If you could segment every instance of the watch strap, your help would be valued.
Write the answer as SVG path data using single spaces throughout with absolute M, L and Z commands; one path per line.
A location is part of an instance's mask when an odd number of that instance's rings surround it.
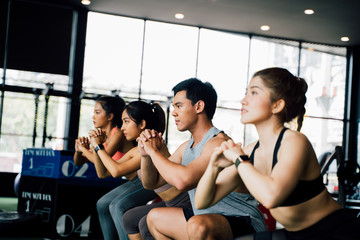
M 244 161 L 249 161 L 250 159 L 248 155 L 240 155 L 239 157 Z
M 236 158 L 235 165 L 236 169 L 237 169 L 239 165 L 239 164 L 243 161 L 238 158 L 240 157 Z
M 98 144 L 94 149 L 96 153 L 101 149 L 104 149 L 104 145 L 102 144 Z
M 249 161 L 250 159 L 248 155 L 240 155 L 238 156 L 240 157 L 236 158 L 235 163 L 236 170 L 237 169 L 241 162 L 242 163 L 244 161 Z

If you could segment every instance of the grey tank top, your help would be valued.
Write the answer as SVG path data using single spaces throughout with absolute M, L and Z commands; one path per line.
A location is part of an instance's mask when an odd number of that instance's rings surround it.
M 206 209 L 196 209 L 194 204 L 195 198 L 195 194 L 196 188 L 188 191 L 192 207 L 195 215 L 211 213 L 221 214 L 227 216 L 249 216 L 251 219 L 251 223 L 255 230 L 256 231 L 265 231 L 267 230 L 266 226 L 264 222 L 262 213 L 259 211 L 257 206 L 258 204 L 252 195 L 232 192 L 225 197 L 216 204 Z M 190 140 L 187 145 L 183 155 L 182 161 L 182 165 L 186 166 L 201 155 L 203 148 L 208 141 L 215 136 L 222 132 L 215 127 L 212 127 L 205 135 L 199 143 L 194 147 L 192 146 L 194 142 L 192 138 Z

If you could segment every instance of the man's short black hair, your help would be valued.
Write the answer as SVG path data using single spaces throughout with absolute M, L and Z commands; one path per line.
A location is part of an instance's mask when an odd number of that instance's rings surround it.
M 217 94 L 215 90 L 212 85 L 208 82 L 203 82 L 196 78 L 190 78 L 179 83 L 175 86 L 174 86 L 172 90 L 174 93 L 174 97 L 178 92 L 182 91 L 186 91 L 186 97 L 190 100 L 191 100 L 192 105 L 196 104 L 199 100 L 202 100 L 205 104 L 205 111 L 210 121 L 212 119 L 216 109 L 217 103 Z

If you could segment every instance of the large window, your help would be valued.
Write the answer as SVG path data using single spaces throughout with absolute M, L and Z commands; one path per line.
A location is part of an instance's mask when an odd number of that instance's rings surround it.
M 173 86 L 182 80 L 196 76 L 196 61 L 197 55 L 198 29 L 193 27 L 188 27 L 179 25 L 162 23 L 150 21 L 146 21 L 146 26 L 144 48 L 144 58 L 142 76 L 141 94 L 143 98 L 147 98 L 149 95 L 163 95 L 168 96 Z
M 146 26 L 144 48 L 144 53 L 141 88 L 141 98 L 145 100 L 155 100 L 160 101 L 163 108 L 167 114 L 168 124 L 168 128 L 166 133 L 168 142 L 169 153 L 173 153 L 179 145 L 190 138 L 189 132 L 179 132 L 171 115 L 172 109 L 172 93 L 171 89 L 180 81 L 196 76 L 196 66 L 198 42 L 198 29 L 193 27 L 187 27 L 179 25 L 162 23 L 150 21 L 146 21 Z
M 130 93 L 137 93 L 140 85 L 143 38 L 144 26 L 144 21 L 137 19 L 127 18 L 104 14 L 90 12 L 88 18 L 86 43 L 85 52 L 83 88 L 86 93 L 110 94 L 112 90 L 119 90 L 122 96 L 126 96 Z
M 304 123 L 303 132 L 308 136 L 312 143 L 316 152 L 318 155 L 327 151 L 333 151 L 336 145 L 342 146 L 343 132 L 344 111 L 345 97 L 345 83 L 346 61 L 345 56 L 341 56 L 330 52 L 332 50 L 337 50 L 337 48 L 328 48 L 328 53 L 316 49 L 317 45 L 304 45 L 302 51 L 300 64 L 301 68 L 300 76 L 307 81 L 308 87 L 306 109 L 306 116 Z
M 241 100 L 244 95 L 246 87 L 253 73 L 258 70 L 275 66 L 287 68 L 290 72 L 306 79 L 309 86 L 307 94 L 307 110 L 302 131 L 308 136 L 318 154 L 332 150 L 335 145 L 342 145 L 344 119 L 346 54 L 345 49 L 269 38 L 259 37 L 200 28 L 90 12 L 88 16 L 82 89 L 78 96 L 71 95 L 70 76 L 61 69 L 55 72 L 37 71 L 22 67 L 5 69 L 5 74 L 0 70 L 1 76 L 5 75 L 4 88 L 0 145 L 0 167 L 2 171 L 20 171 L 22 153 L 22 149 L 29 147 L 48 147 L 61 150 L 64 145 L 67 113 L 71 102 L 69 98 L 80 100 L 79 136 L 86 136 L 93 126 L 91 118 L 93 113 L 94 100 L 101 95 L 119 95 L 127 102 L 139 99 L 147 101 L 154 100 L 160 102 L 166 112 L 171 114 L 172 94 L 171 90 L 174 85 L 187 78 L 196 77 L 213 85 L 218 94 L 218 106 L 213 121 L 218 128 L 223 130 L 237 142 L 247 144 L 258 139 L 254 126 L 243 126 L 240 121 Z M 177 130 L 172 116 L 168 115 L 169 122 L 166 134 L 168 138 L 168 146 L 171 153 L 191 135 L 187 132 L 181 133 Z M 63 28 L 62 32 L 69 33 L 69 26 Z M 11 39 L 15 39 L 17 32 L 13 30 Z M 69 46 L 60 41 L 56 44 L 65 47 Z M 72 12 L 66 11 L 66 17 L 72 17 Z M 74 54 L 64 54 L 68 57 Z
M 33 95 L 18 93 L 6 92 L 4 95 L 4 105 L 2 121 L 2 134 L 0 143 L 2 160 L 2 170 L 12 172 L 20 171 L 21 167 L 22 153 L 22 148 L 31 147 L 33 139 L 35 101 Z M 15 108 L 12 106 L 18 106 Z
M 241 100 L 244 94 L 248 82 L 255 71 L 274 66 L 286 68 L 295 75 L 305 78 L 309 85 L 306 117 L 304 121 L 303 132 L 308 135 L 318 155 L 325 151 L 329 151 L 336 145 L 342 145 L 342 136 L 344 108 L 345 74 L 346 61 L 344 48 L 327 47 L 271 38 L 255 37 L 206 29 L 149 21 L 142 21 L 134 19 L 95 13 L 91 13 L 89 16 L 85 66 L 84 92 L 89 91 L 91 83 L 97 93 L 108 93 L 115 89 L 120 89 L 120 96 L 127 97 L 130 102 L 136 95 L 145 100 L 157 100 L 162 102 L 165 111 L 171 103 L 171 89 L 177 83 L 189 77 L 197 77 L 202 80 L 212 83 L 218 94 L 218 108 L 213 121 L 218 128 L 222 129 L 236 141 L 240 141 L 247 144 L 257 139 L 256 129 L 252 126 L 243 126 L 240 122 L 240 116 Z M 172 151 L 182 142 L 188 139 L 190 135 L 186 133 L 179 133 L 173 123 L 171 115 L 169 119 L 168 140 L 169 147 Z M 107 74 L 111 74 L 116 84 L 104 84 L 112 77 L 103 77 Z M 117 77 L 125 73 L 130 74 L 125 78 L 133 81 L 126 81 Z M 120 59 L 136 59 L 137 60 L 124 63 Z M 319 131 L 311 131 L 309 127 L 315 125 Z M 93 73 L 95 69 L 99 70 L 96 79 Z M 122 72 L 122 65 L 127 66 L 128 70 Z M 90 118 L 89 112 L 82 119 Z M 84 128 L 80 126 L 81 132 L 87 132 Z M 129 37 L 130 41 L 124 41 L 124 37 Z M 103 28 L 104 24 L 111 28 Z M 105 49 L 112 49 L 111 53 Z M 101 58 L 103 63 L 98 63 Z
M 262 38 L 256 37 L 251 38 L 250 60 L 250 64 L 249 69 L 250 77 L 257 71 L 265 68 L 272 67 L 280 67 L 288 69 L 292 73 L 296 75 L 298 74 L 299 56 L 299 42 L 271 39 Z
M 67 103 L 66 99 L 53 96 L 49 98 L 46 112 L 46 104 L 45 97 L 29 94 L 9 92 L 5 92 L 3 113 L 2 118 L 2 132 L 0 144 L 1 153 L 2 160 L 0 161 L 4 171 L 17 172 L 21 171 L 22 150 L 29 147 L 44 147 L 56 149 L 63 149 L 63 144 L 65 121 L 65 111 Z
M 199 56 L 197 76 L 204 81 L 210 81 L 218 92 L 219 106 L 240 108 L 240 101 L 244 95 L 247 82 L 249 46 L 249 37 L 244 35 L 234 34 L 210 30 L 205 29 L 201 29 L 199 45 Z
M 94 128 L 92 117 L 94 113 L 95 100 L 91 100 L 83 99 L 81 102 L 80 122 L 79 125 L 79 136 L 87 136 L 89 132 L 89 130 Z
M 218 108 L 214 117 L 214 123 L 218 128 L 223 130 L 236 141 L 242 141 L 244 136 L 243 126 L 240 122 L 240 111 L 236 110 L 241 108 L 240 100 L 244 97 L 247 81 L 247 72 L 249 49 L 249 38 L 248 36 L 204 29 L 200 30 L 198 71 L 197 75 L 201 80 L 211 82 L 218 94 Z

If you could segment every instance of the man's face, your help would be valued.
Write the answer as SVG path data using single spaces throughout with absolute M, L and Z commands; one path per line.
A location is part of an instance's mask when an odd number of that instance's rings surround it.
M 190 100 L 186 98 L 186 92 L 184 89 L 183 91 L 179 91 L 174 97 L 173 102 L 173 108 L 172 115 L 175 119 L 175 123 L 179 131 L 185 131 L 190 129 L 192 124 L 194 124 L 197 118 L 196 106 L 195 105 L 193 106 Z

